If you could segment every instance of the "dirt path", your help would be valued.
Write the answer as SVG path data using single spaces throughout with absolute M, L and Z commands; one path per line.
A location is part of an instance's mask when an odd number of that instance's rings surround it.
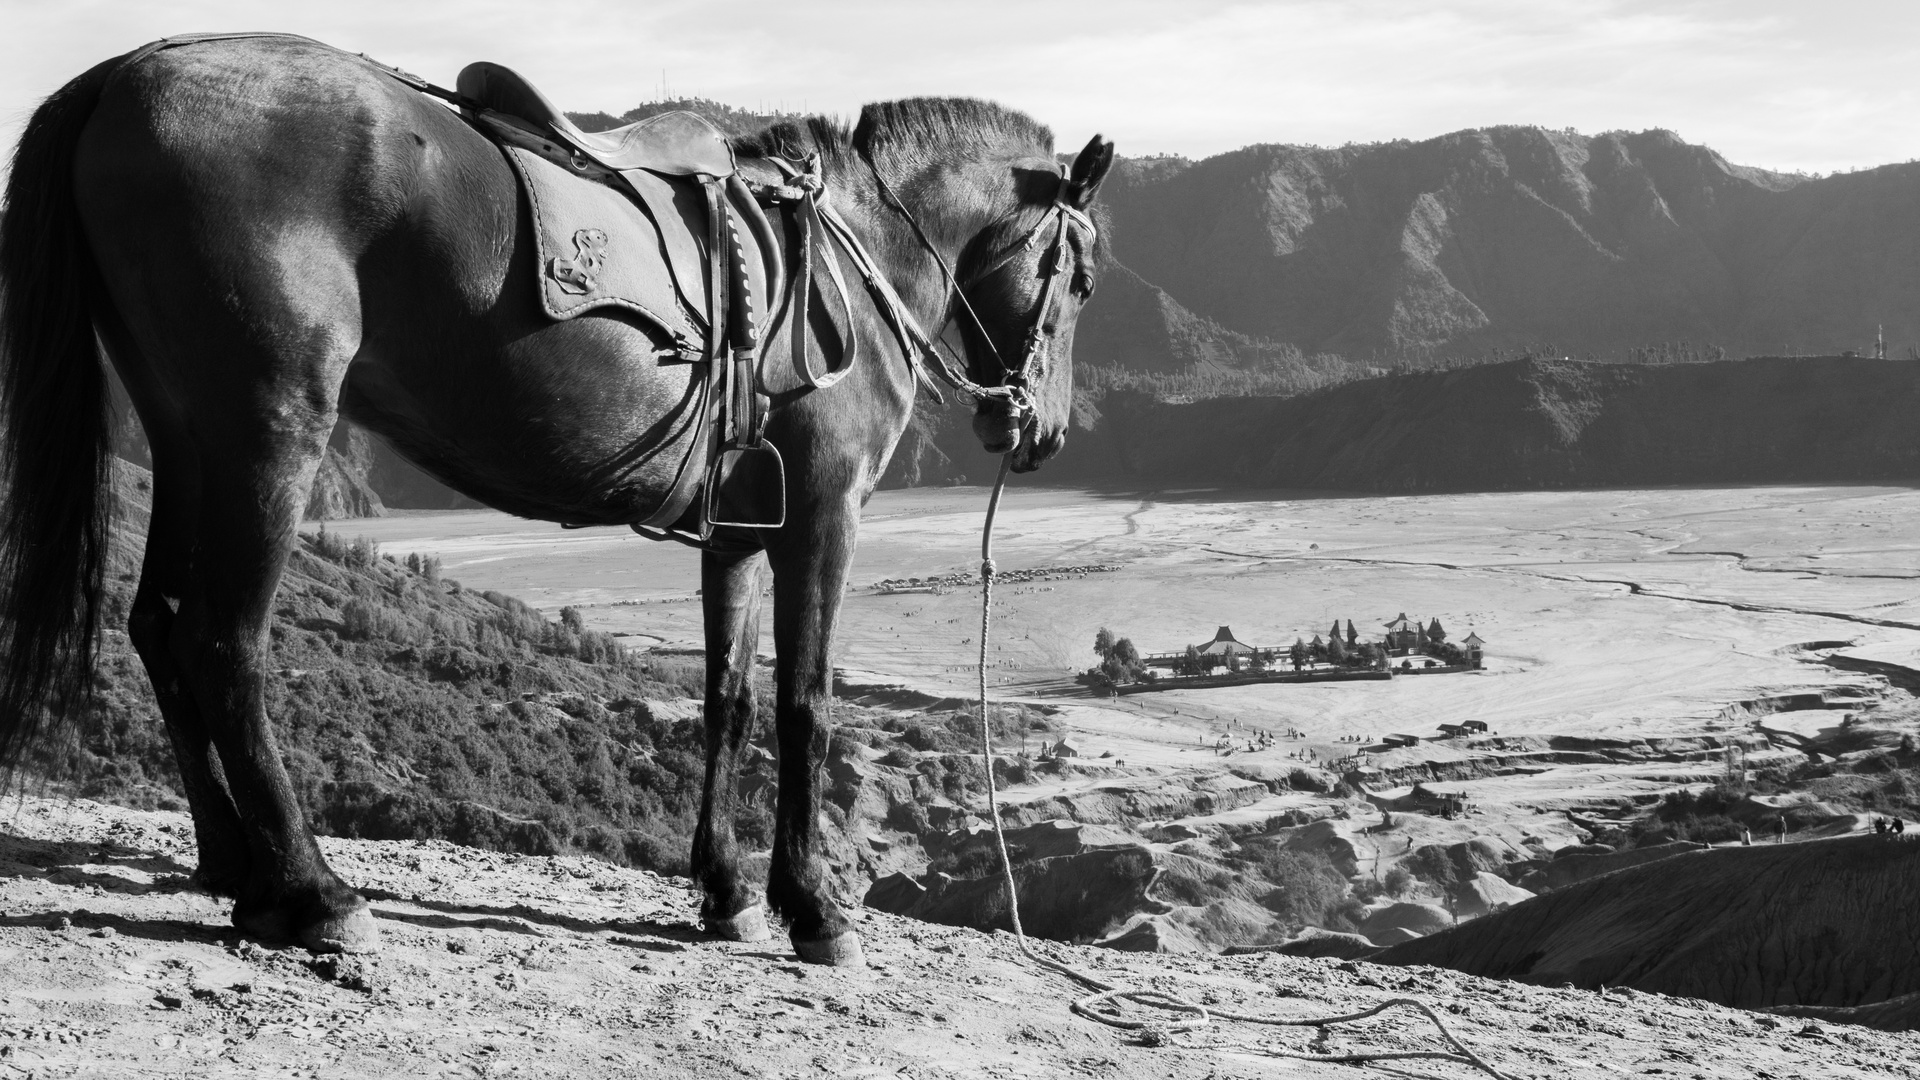
M 0 1077 L 807 1077 L 1103 1077 L 1206 1078 L 1344 1075 L 1342 1069 L 1279 1061 L 1252 1048 L 1271 1034 L 1278 1045 L 1304 1047 L 1306 1034 L 1218 1028 L 1151 1049 L 1068 1014 L 1069 986 L 1019 964 L 1008 938 L 868 914 L 862 923 L 872 971 L 852 973 L 799 966 L 779 946 L 712 943 L 699 937 L 685 883 L 584 860 L 505 856 L 437 843 L 325 842 L 333 865 L 370 892 L 387 941 L 379 957 L 329 961 L 237 941 L 227 929 L 224 905 L 180 887 L 192 864 L 189 824 L 182 816 L 31 798 L 9 803 L 0 819 Z M 1594 994 L 1500 983 L 1433 969 L 1399 969 L 1277 957 L 1166 957 L 1061 949 L 1107 976 L 1182 988 L 1215 1002 L 1301 1016 L 1407 995 L 1436 1004 L 1470 1043 L 1516 1077 L 1764 1077 L 1913 1076 L 1920 1038 L 1795 1021 L 1643 994 Z M 1434 1047 L 1420 1023 L 1389 1018 L 1343 1028 L 1332 1046 Z M 1460 1066 L 1425 1062 L 1390 1071 L 1403 1077 L 1468 1077 Z

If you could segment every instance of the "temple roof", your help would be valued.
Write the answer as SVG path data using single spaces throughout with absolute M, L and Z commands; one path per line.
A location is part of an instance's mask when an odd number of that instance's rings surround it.
M 1212 654 L 1216 655 L 1250 653 L 1254 651 L 1251 647 L 1239 642 L 1234 636 L 1229 626 L 1223 625 L 1217 629 L 1215 637 L 1210 641 L 1195 647 L 1200 654 Z

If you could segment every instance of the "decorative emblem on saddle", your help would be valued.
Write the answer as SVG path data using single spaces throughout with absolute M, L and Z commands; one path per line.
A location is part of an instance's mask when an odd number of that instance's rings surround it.
M 573 241 L 576 253 L 574 259 L 552 258 L 547 271 L 565 293 L 586 296 L 598 287 L 597 276 L 602 269 L 607 258 L 608 235 L 602 230 L 589 228 L 575 231 Z

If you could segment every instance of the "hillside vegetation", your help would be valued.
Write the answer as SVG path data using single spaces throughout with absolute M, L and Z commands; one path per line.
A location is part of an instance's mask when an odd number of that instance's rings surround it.
M 1533 360 L 1359 381 L 1292 398 L 1223 398 L 1184 404 L 1162 403 L 1143 393 L 1109 393 L 1096 408 L 1079 410 L 1069 450 L 1050 466 L 1050 481 L 1110 483 L 1188 483 L 1375 491 L 1496 490 L 1679 484 L 1906 481 L 1920 475 L 1920 437 L 1909 420 L 1920 403 L 1920 364 L 1827 356 L 1648 366 Z
M 300 537 L 274 604 L 268 706 L 296 789 L 316 831 L 366 838 L 435 838 L 524 853 L 587 852 L 624 865 L 677 871 L 684 865 L 697 809 L 704 740 L 696 701 L 705 676 L 699 658 L 632 659 L 609 635 L 586 628 L 571 610 L 555 622 L 508 595 L 468 590 L 439 575 L 435 560 L 379 554 L 373 544 L 322 531 Z M 41 746 L 26 767 L 58 788 L 137 807 L 183 809 L 172 753 L 144 671 L 122 628 L 136 582 L 151 484 L 145 471 L 121 462 L 116 475 L 119 506 L 95 707 L 61 739 Z M 770 791 L 744 801 L 741 830 L 750 850 L 770 840 Z

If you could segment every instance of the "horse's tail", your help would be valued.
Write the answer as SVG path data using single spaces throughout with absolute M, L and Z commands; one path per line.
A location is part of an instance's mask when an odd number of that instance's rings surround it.
M 103 63 L 59 89 L 34 112 L 17 146 L 0 211 L 0 769 L 10 769 L 42 725 L 72 717 L 90 698 L 95 637 L 108 542 L 111 437 L 106 384 L 91 316 L 100 281 L 80 220 L 74 192 L 74 157 L 79 138 L 118 62 Z

